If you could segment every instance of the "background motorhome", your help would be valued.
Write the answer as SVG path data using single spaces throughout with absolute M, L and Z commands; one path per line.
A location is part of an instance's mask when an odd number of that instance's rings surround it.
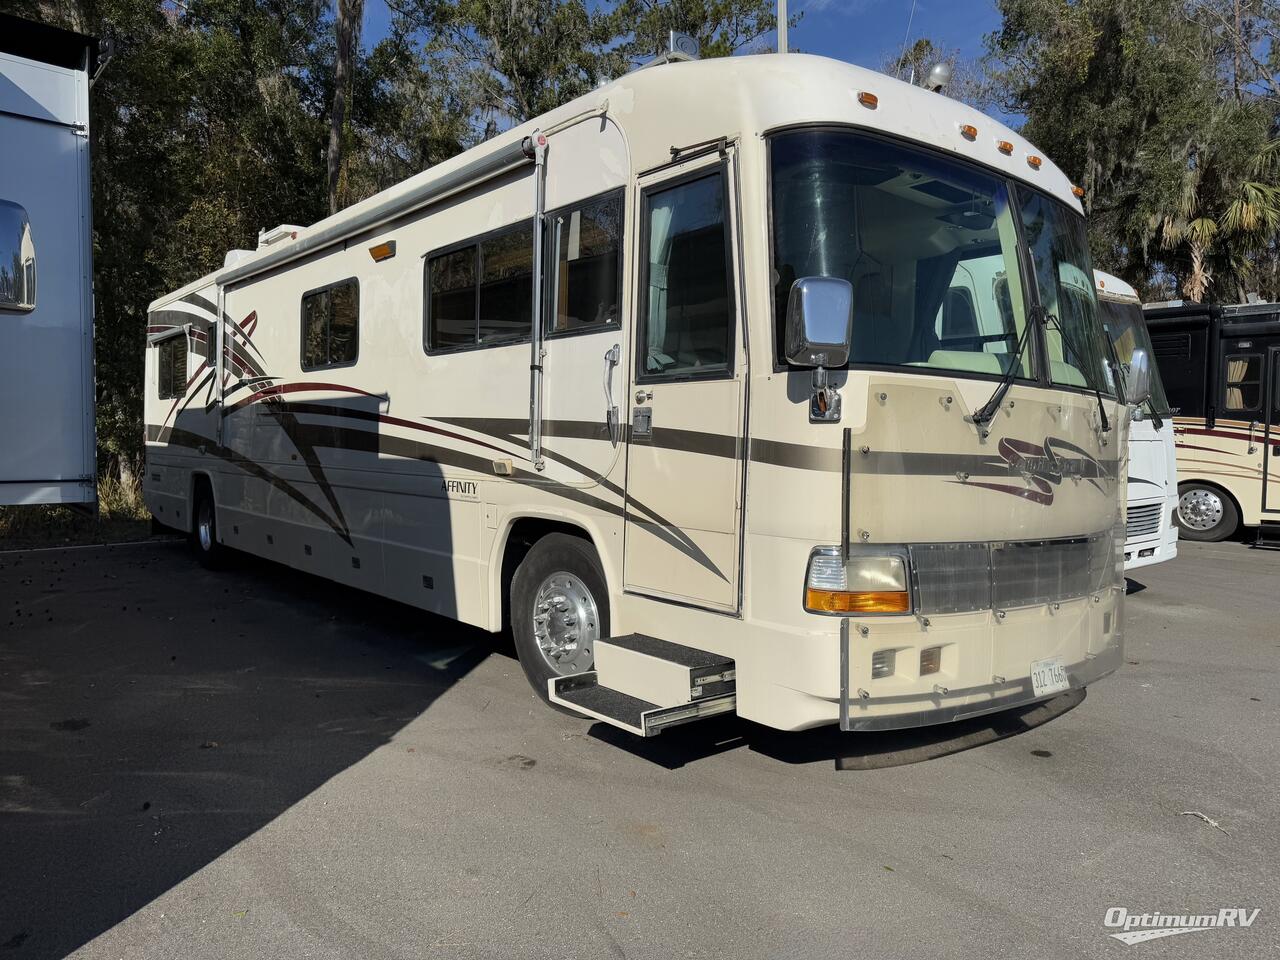
M 1178 522 L 1186 539 L 1217 541 L 1233 535 L 1241 526 L 1258 528 L 1258 537 L 1272 539 L 1280 529 L 1280 304 L 1216 305 L 1178 302 L 1147 307 L 1145 313 L 1161 375 L 1173 410 L 1179 485 Z
M 98 50 L 93 38 L 0 15 L 0 505 L 53 503 L 92 504 L 96 498 L 91 217 L 89 188 L 88 89 Z
M 1178 529 L 1173 517 L 1178 505 L 1178 487 L 1172 416 L 1158 370 L 1153 367 L 1150 398 L 1134 410 L 1130 424 L 1127 487 L 1125 566 L 1128 570 L 1173 559 L 1177 553 Z M 1096 293 L 1101 316 L 1122 367 L 1127 367 L 1135 349 L 1143 349 L 1150 362 L 1154 363 L 1151 341 L 1144 321 L 1141 302 L 1135 290 L 1120 278 L 1095 270 Z

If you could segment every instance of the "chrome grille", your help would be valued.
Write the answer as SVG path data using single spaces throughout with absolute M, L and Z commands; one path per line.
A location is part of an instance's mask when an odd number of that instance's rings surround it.
M 1162 502 L 1128 507 L 1126 514 L 1126 539 L 1152 536 L 1159 533 L 1161 524 Z
M 922 614 L 938 614 L 968 611 L 990 607 L 991 594 L 990 547 L 988 543 L 913 544 L 909 549 L 917 608 Z
M 1057 540 L 923 544 L 909 546 L 916 611 L 925 615 L 1027 606 L 1086 596 L 1116 582 L 1117 560 L 1110 531 L 1090 536 Z

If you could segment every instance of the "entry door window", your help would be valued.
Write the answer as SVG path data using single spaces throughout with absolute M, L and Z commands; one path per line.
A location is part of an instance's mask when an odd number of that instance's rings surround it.
M 645 296 L 641 311 L 641 367 L 637 375 L 640 380 L 693 379 L 722 376 L 731 370 L 734 304 L 732 293 L 724 173 L 719 171 L 647 194 L 644 201 L 646 266 Z

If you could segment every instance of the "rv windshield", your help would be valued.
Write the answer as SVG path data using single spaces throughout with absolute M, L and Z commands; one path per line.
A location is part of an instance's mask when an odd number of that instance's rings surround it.
M 1114 346 L 1117 358 L 1126 371 L 1134 350 L 1140 348 L 1146 351 L 1151 368 L 1151 394 L 1148 405 L 1157 416 L 1166 416 L 1172 414 L 1155 361 L 1155 354 L 1139 303 L 1115 301 L 1099 297 L 1098 304 L 1104 327 Z
M 1042 304 L 1058 323 L 1046 333 L 1050 367 L 1045 373 L 1054 383 L 1110 391 L 1103 358 L 1083 218 L 1034 191 L 1014 189 L 1002 176 L 936 154 L 858 132 L 823 128 L 782 133 L 770 140 L 776 338 L 781 358 L 787 298 L 794 280 L 810 275 L 847 279 L 854 287 L 854 329 L 849 364 L 941 369 L 997 377 L 1009 371 L 1026 321 L 1028 300 L 1017 256 L 1021 235 L 1027 238 Z M 1022 379 L 1036 378 L 1032 351 L 1027 351 L 1014 373 Z M 1088 281 L 1077 290 L 1076 274 Z

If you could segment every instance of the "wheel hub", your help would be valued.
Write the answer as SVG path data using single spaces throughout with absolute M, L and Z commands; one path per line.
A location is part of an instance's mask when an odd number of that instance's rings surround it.
M 1210 490 L 1200 488 L 1187 491 L 1179 497 L 1179 519 L 1189 528 L 1202 531 L 1212 529 L 1222 520 L 1224 509 L 1221 497 Z
M 200 546 L 203 551 L 207 552 L 211 550 L 213 542 L 212 525 L 212 512 L 206 502 L 201 504 L 197 525 L 197 533 Z
M 589 589 L 578 577 L 566 572 L 557 572 L 546 578 L 536 593 L 532 618 L 534 636 L 543 657 L 551 668 L 561 675 L 572 675 L 589 669 L 593 662 L 593 648 L 599 637 L 598 607 Z

